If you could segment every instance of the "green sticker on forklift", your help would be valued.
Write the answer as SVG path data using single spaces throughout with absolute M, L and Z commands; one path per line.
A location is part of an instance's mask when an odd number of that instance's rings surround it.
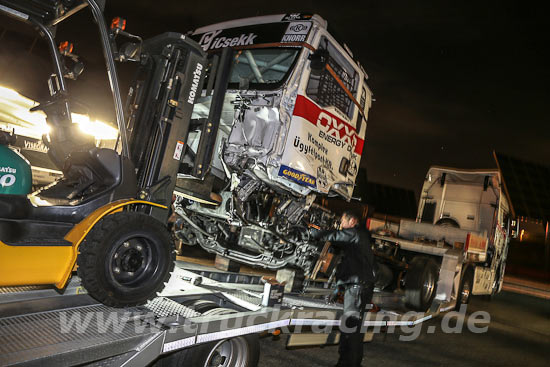
M 0 194 L 9 195 L 26 195 L 30 193 L 32 186 L 32 175 L 30 166 L 27 160 L 22 156 L 8 147 L 0 144 L 0 162 L 2 162 L 2 166 L 0 166 Z

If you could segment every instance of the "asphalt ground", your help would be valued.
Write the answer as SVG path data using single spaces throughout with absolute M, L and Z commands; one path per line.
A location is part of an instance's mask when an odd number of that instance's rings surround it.
M 416 339 L 407 342 L 416 331 L 396 329 L 394 333 L 376 334 L 373 341 L 364 345 L 364 353 L 363 366 L 521 366 L 550 366 L 550 301 L 543 299 L 505 292 L 501 292 L 490 301 L 473 297 L 467 309 L 462 332 L 450 333 L 446 325 L 457 328 L 457 315 L 440 316 L 423 324 Z M 338 358 L 337 346 L 317 347 L 289 350 L 285 349 L 286 335 L 276 340 L 270 337 L 261 339 L 261 354 L 259 366 L 265 367 L 316 366 L 334 366 Z M 486 311 L 490 317 L 487 331 L 483 333 L 475 333 L 469 330 L 467 325 L 469 320 L 479 316 L 475 311 Z

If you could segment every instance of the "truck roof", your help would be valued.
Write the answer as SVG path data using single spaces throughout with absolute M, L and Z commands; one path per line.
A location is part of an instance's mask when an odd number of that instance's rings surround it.
M 442 172 L 449 173 L 461 174 L 472 175 L 496 175 L 500 173 L 498 169 L 494 168 L 495 169 L 465 169 L 448 167 L 440 166 L 431 166 L 428 171 L 428 173 Z
M 241 28 L 259 26 L 260 29 L 263 29 L 261 38 L 268 38 L 273 37 L 273 32 L 278 33 L 274 29 L 268 30 L 261 27 L 265 25 L 273 25 L 278 23 L 291 25 L 294 23 L 302 24 L 303 29 L 293 30 L 292 32 L 295 36 L 297 31 L 300 34 L 307 34 L 310 27 L 306 26 L 304 29 L 303 22 L 309 22 L 314 23 L 321 28 L 328 30 L 331 35 L 345 52 L 349 55 L 362 71 L 367 80 L 368 76 L 365 70 L 359 62 L 354 56 L 352 52 L 343 39 L 339 38 L 328 26 L 328 22 L 318 14 L 304 13 L 292 13 L 288 14 L 279 14 L 245 18 L 226 21 L 213 24 L 197 28 L 193 31 L 187 32 L 191 37 L 200 35 L 213 34 L 213 37 L 217 36 L 217 32 L 228 31 L 234 37 L 233 30 Z M 199 42 L 205 51 L 209 50 L 210 43 L 206 46 L 202 43 L 205 37 L 197 38 L 194 39 Z M 226 39 L 229 35 L 223 35 Z M 251 38 L 254 35 L 250 34 Z
M 495 185 L 500 185 L 501 179 L 500 171 L 497 169 L 465 169 L 436 166 L 431 166 L 428 171 L 426 177 L 430 182 L 446 173 L 447 181 L 450 177 L 455 182 L 467 182 L 471 184 L 480 185 L 484 183 L 485 177 L 490 176 L 494 180 L 496 180 Z

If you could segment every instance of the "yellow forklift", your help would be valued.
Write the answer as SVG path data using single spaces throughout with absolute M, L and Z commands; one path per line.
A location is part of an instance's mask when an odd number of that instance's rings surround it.
M 124 31 L 125 21 L 117 17 L 108 28 L 103 15 L 105 0 L 0 0 L 0 13 L 27 24 L 37 30 L 47 43 L 51 54 L 53 72 L 47 82 L 51 97 L 33 108 L 45 112 L 50 131 L 44 138 L 50 158 L 63 173 L 63 177 L 50 185 L 31 193 L 29 163 L 9 146 L 14 137 L 9 133 L 0 131 L 0 286 L 52 285 L 61 290 L 65 287 L 75 268 L 89 294 L 106 305 L 120 307 L 141 304 L 154 297 L 168 279 L 174 266 L 175 254 L 173 242 L 167 226 L 178 171 L 186 153 L 186 141 L 190 129 L 204 131 L 202 144 L 213 146 L 207 141 L 216 138 L 211 124 L 219 119 L 227 85 L 231 56 L 231 50 L 209 59 L 197 43 L 179 33 L 166 33 L 145 41 Z M 64 41 L 61 45 L 55 40 L 56 28 L 69 17 L 86 9 L 91 13 L 98 27 L 115 108 L 119 135 L 115 149 L 97 148 L 94 140 L 81 134 L 71 119 L 72 111 L 83 106 L 68 93 L 67 78 L 76 79 L 83 69 L 83 65 Z M 136 63 L 137 71 L 123 108 L 115 61 Z M 192 120 L 193 103 L 199 98 L 212 100 L 208 119 Z M 211 159 L 211 152 L 206 152 L 201 156 L 192 157 L 200 164 Z

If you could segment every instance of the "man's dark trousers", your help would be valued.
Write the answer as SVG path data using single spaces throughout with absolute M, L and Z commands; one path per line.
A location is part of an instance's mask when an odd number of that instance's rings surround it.
M 341 321 L 345 324 L 345 328 L 341 327 L 341 331 L 339 349 L 339 359 L 337 365 L 339 367 L 360 367 L 363 356 L 363 344 L 364 334 L 362 331 L 362 321 L 366 305 L 371 303 L 374 288 L 372 284 L 368 284 L 360 283 L 355 276 L 347 280 L 338 282 L 339 286 L 344 287 L 344 315 Z

